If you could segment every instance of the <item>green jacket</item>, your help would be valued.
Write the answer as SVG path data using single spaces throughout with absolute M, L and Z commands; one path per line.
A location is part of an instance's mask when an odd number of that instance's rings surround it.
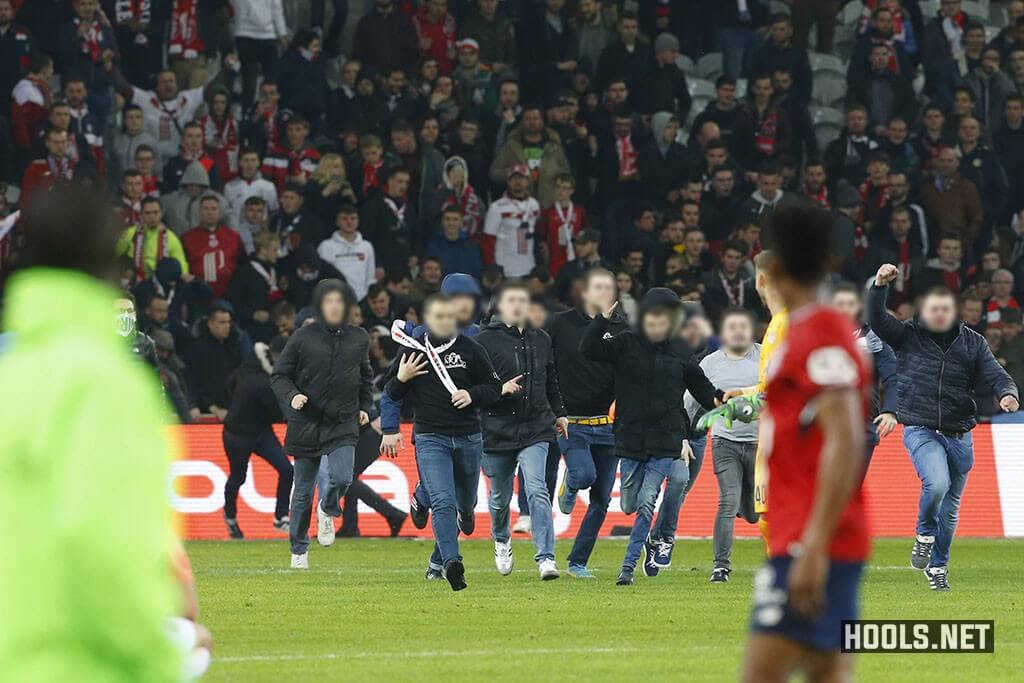
M 180 681 L 181 662 L 164 634 L 164 619 L 180 609 L 169 557 L 172 536 L 166 477 L 171 446 L 163 425 L 161 401 L 154 381 L 116 333 L 113 301 L 117 293 L 92 278 L 72 271 L 32 269 L 14 275 L 9 282 L 3 327 L 14 339 L 0 357 L 0 533 L 5 548 L 0 554 L 0 676 L 6 683 L 43 681 L 110 682 Z

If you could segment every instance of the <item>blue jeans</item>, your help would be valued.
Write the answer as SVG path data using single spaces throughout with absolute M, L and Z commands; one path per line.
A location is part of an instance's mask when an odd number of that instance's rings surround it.
M 957 526 L 960 505 L 967 478 L 974 461 L 972 434 L 968 432 L 959 438 L 949 437 L 927 428 L 912 426 L 904 428 L 904 443 L 922 484 L 916 533 L 925 536 L 933 536 L 935 540 L 930 561 L 931 566 L 942 567 L 948 564 L 950 546 Z
M 559 436 L 559 445 L 563 453 L 567 471 L 567 486 L 574 491 L 590 489 L 590 500 L 568 558 L 569 564 L 586 565 L 606 516 L 615 480 L 618 459 L 615 455 L 612 425 L 580 425 L 570 424 L 568 440 Z
M 733 27 L 719 29 L 714 36 L 717 49 L 723 56 L 723 73 L 734 78 L 739 78 L 748 58 L 764 41 L 763 35 L 750 29 Z
M 520 467 L 524 475 L 527 494 L 529 500 L 532 534 L 536 551 L 535 560 L 554 559 L 555 540 L 550 497 L 545 480 L 545 471 L 548 452 L 548 442 L 529 445 L 518 452 L 484 452 L 482 460 L 483 473 L 490 479 L 489 507 L 492 525 L 492 534 L 495 542 L 507 543 L 510 539 L 509 516 L 516 464 Z
M 666 486 L 662 502 L 658 510 L 656 521 L 653 528 L 652 536 L 661 539 L 674 539 L 678 523 L 680 509 L 686 497 L 692 488 L 702 467 L 706 445 L 706 437 L 689 440 L 695 457 L 687 467 L 681 464 L 675 466 Z
M 650 532 L 656 503 L 664 482 L 675 480 L 674 485 L 669 484 L 677 497 L 685 493 L 686 483 L 689 477 L 687 464 L 679 458 L 651 458 L 644 462 L 622 458 L 620 465 L 622 479 L 620 493 L 622 511 L 627 514 L 637 513 L 636 519 L 633 526 L 622 566 L 635 567 Z M 681 500 L 669 501 L 667 492 L 662 507 L 662 514 L 678 516 Z
M 355 452 L 355 446 L 341 446 L 322 457 L 328 470 L 326 481 L 318 480 L 318 475 L 321 465 L 321 458 L 297 457 L 294 462 L 294 490 L 292 495 L 290 513 L 290 538 L 292 554 L 306 554 L 309 543 L 309 528 L 313 497 L 314 484 L 320 485 L 320 505 L 326 513 L 334 517 L 341 516 L 340 499 L 345 493 L 352 482 Z
M 545 477 L 549 498 L 553 500 L 557 484 L 559 463 L 561 459 L 561 452 L 557 443 L 548 442 L 548 455 L 546 463 Z M 517 497 L 520 515 L 529 516 L 531 511 L 526 490 L 524 475 L 520 467 L 517 471 L 518 488 Z
M 436 568 L 442 567 L 452 560 L 462 560 L 459 550 L 457 514 L 473 515 L 476 504 L 483 442 L 480 433 L 464 436 L 449 436 L 431 433 L 418 433 L 416 439 L 416 457 L 422 483 L 429 494 L 432 506 L 431 521 L 436 543 L 430 563 Z

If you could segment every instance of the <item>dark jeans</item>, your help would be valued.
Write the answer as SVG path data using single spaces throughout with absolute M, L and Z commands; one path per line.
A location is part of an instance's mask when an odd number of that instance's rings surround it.
M 558 438 L 567 468 L 566 485 L 574 491 L 589 489 L 589 503 L 568 558 L 569 564 L 586 565 L 606 516 L 612 490 L 615 482 L 618 459 L 615 455 L 612 425 L 580 425 L 570 424 L 568 439 Z
M 236 517 L 237 498 L 239 489 L 246 481 L 250 457 L 254 453 L 268 462 L 278 473 L 276 497 L 275 517 L 281 518 L 288 514 L 289 499 L 293 480 L 293 468 L 275 434 L 269 429 L 256 436 L 235 435 L 225 429 L 222 436 L 222 440 L 229 463 L 230 471 L 224 490 L 224 515 L 231 520 Z
M 623 458 L 620 464 L 622 479 L 620 490 L 620 505 L 625 514 L 637 513 L 622 566 L 635 567 L 641 555 L 644 543 L 650 534 L 658 496 L 661 492 L 663 483 L 668 482 L 665 498 L 662 503 L 660 514 L 666 518 L 677 518 L 689 477 L 688 465 L 684 460 L 676 458 L 650 458 L 645 461 L 632 460 Z M 676 492 L 671 501 L 668 491 L 669 487 Z
M 354 470 L 354 478 L 344 498 L 342 529 L 358 534 L 359 523 L 358 518 L 358 502 L 363 502 L 376 512 L 386 518 L 394 518 L 404 513 L 381 496 L 371 487 L 360 480 L 359 476 L 380 457 L 379 448 L 382 436 L 370 427 L 364 427 L 361 431 L 355 453 Z M 326 464 L 322 458 L 319 481 L 323 482 L 328 474 Z
M 694 456 L 687 466 L 688 474 L 684 477 L 679 466 L 675 468 L 673 476 L 668 479 L 651 533 L 651 537 L 666 540 L 673 540 L 677 529 L 680 511 L 686 497 L 692 488 L 702 468 L 706 445 L 706 436 L 698 439 L 690 439 L 690 443 Z
M 423 484 L 431 500 L 431 521 L 436 543 L 430 564 L 436 568 L 445 566 L 450 561 L 462 559 L 459 549 L 458 537 L 459 531 L 458 516 L 475 515 L 483 445 L 482 435 L 452 436 L 418 433 L 416 439 L 416 457 Z
M 309 528 L 313 497 L 313 490 L 316 483 L 321 459 L 317 457 L 297 457 L 294 463 L 294 490 L 291 503 L 290 520 L 290 537 L 292 553 L 303 554 L 307 552 L 309 541 Z M 340 497 L 344 495 L 352 481 L 355 450 L 355 446 L 342 446 L 326 454 L 330 474 L 327 490 L 320 492 L 320 507 L 330 515 L 336 517 L 341 515 L 339 504 Z
M 720 28 L 716 33 L 716 46 L 723 56 L 723 74 L 739 79 L 750 56 L 764 41 L 763 35 L 753 30 L 735 27 Z
M 264 40 L 242 37 L 237 37 L 236 41 L 237 51 L 240 62 L 242 85 L 242 110 L 247 113 L 254 103 L 258 68 L 262 68 L 264 79 L 272 76 L 274 68 L 278 61 L 277 43 L 273 40 Z
M 348 14 L 348 0 L 330 0 L 333 7 L 333 16 L 323 36 L 323 44 L 324 50 L 328 55 L 337 56 L 339 48 L 338 43 L 342 31 L 346 23 Z M 310 0 L 311 26 L 323 29 L 326 21 L 326 0 Z

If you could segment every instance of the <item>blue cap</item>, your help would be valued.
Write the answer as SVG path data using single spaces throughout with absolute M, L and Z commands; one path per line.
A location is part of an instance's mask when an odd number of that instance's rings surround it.
M 440 287 L 440 292 L 445 295 L 450 296 L 480 296 L 480 288 L 475 278 L 470 275 L 463 273 L 452 273 L 444 277 Z

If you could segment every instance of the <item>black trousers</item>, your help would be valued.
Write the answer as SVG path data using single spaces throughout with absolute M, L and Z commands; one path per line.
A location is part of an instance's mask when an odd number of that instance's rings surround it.
M 273 76 L 275 67 L 278 61 L 277 43 L 273 40 L 265 40 L 242 37 L 237 37 L 235 42 L 240 63 L 242 86 L 242 110 L 247 113 L 254 104 L 258 68 L 262 68 L 262 72 L 265 79 Z
M 247 479 L 247 471 L 250 458 L 254 453 L 268 462 L 278 473 L 278 482 L 276 492 L 275 516 L 281 518 L 288 515 L 289 501 L 293 480 L 293 466 L 286 456 L 280 442 L 274 433 L 269 429 L 256 436 L 244 436 L 232 434 L 226 428 L 223 432 L 223 442 L 230 467 L 230 472 L 224 490 L 225 501 L 224 508 L 225 517 L 236 518 L 238 490 Z
M 343 530 L 354 532 L 358 530 L 358 503 L 362 501 L 379 514 L 387 518 L 396 517 L 402 514 L 401 510 L 392 505 L 369 486 L 360 480 L 359 476 L 380 457 L 379 449 L 382 436 L 370 427 L 363 427 L 360 432 L 360 436 L 356 448 L 353 480 L 344 498 L 342 525 Z

